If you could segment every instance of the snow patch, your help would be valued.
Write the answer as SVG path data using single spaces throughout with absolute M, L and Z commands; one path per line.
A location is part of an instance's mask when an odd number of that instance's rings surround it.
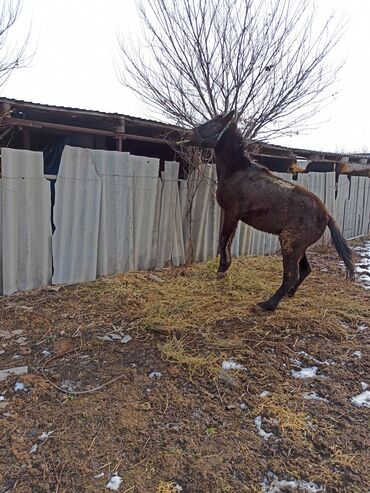
M 36 453 L 38 446 L 37 444 L 36 444 L 32 446 L 29 452 L 31 454 L 32 454 Z
M 75 392 L 78 387 L 78 382 L 75 382 L 69 379 L 65 379 L 60 385 L 61 388 L 70 392 Z
M 56 430 L 53 430 L 48 432 L 44 432 L 37 438 L 41 441 L 44 441 L 52 435 Z
M 351 398 L 351 402 L 355 405 L 361 407 L 361 406 L 370 407 L 370 392 L 369 390 L 365 390 L 360 394 Z
M 313 356 L 309 354 L 304 351 L 299 351 L 298 354 L 306 357 L 317 364 L 322 365 L 329 365 L 334 364 L 333 361 L 329 360 L 326 360 L 322 361 Z
M 272 435 L 273 437 L 273 433 L 267 432 L 266 431 L 262 429 L 262 420 L 261 416 L 257 416 L 254 421 L 256 425 L 258 434 L 263 438 L 266 440 L 268 440 Z
M 269 471 L 268 476 L 264 478 L 262 485 L 262 493 L 286 493 L 290 492 L 313 493 L 320 493 L 325 491 L 324 487 L 321 486 L 311 481 L 295 480 L 279 480 L 277 476 L 273 473 Z
M 122 482 L 122 478 L 117 474 L 114 474 L 111 478 L 109 482 L 107 483 L 106 488 L 117 492 L 120 487 Z
M 314 366 L 312 367 L 302 368 L 302 369 L 295 371 L 297 370 L 291 370 L 291 375 L 295 378 L 303 379 L 316 377 L 317 375 L 318 366 Z
M 307 392 L 303 393 L 303 398 L 306 400 L 315 400 L 324 402 L 328 402 L 328 400 L 319 396 L 315 391 L 311 391 L 313 392 Z
M 358 330 L 363 331 L 364 331 L 368 329 L 368 325 L 364 324 L 361 324 L 357 326 Z
M 226 360 L 222 362 L 222 368 L 227 371 L 228 370 L 242 370 L 247 371 L 247 369 L 240 364 L 232 360 Z
M 362 352 L 360 350 L 356 350 L 358 351 L 353 352 L 353 356 L 357 357 L 358 358 L 362 358 Z
M 124 335 L 121 340 L 121 343 L 126 344 L 132 340 L 132 337 L 128 335 Z
M 261 397 L 265 397 L 271 394 L 270 393 L 270 392 L 266 390 L 265 390 L 261 392 L 260 395 Z
M 149 376 L 150 379 L 158 379 L 162 377 L 162 373 L 157 371 L 154 371 L 150 373 Z
M 355 267 L 355 271 L 360 274 L 357 278 L 358 283 L 362 285 L 365 290 L 370 290 L 370 241 L 366 241 L 363 246 L 356 247 L 355 249 L 359 254 L 361 258 L 359 262 Z
M 17 391 L 25 391 L 26 389 L 25 385 L 21 382 L 17 381 L 14 386 L 14 390 Z
M 364 382 L 360 382 L 360 383 L 362 390 L 366 390 L 368 388 L 368 384 Z

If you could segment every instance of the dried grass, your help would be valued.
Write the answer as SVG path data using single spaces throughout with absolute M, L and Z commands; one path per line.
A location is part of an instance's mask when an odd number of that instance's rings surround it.
M 160 481 L 160 482 L 157 488 L 156 493 L 178 493 L 178 491 L 175 486 L 177 485 L 173 482 L 166 482 Z
M 6 330 L 23 329 L 32 352 L 23 357 L 31 372 L 23 381 L 31 390 L 25 395 L 16 394 L 8 383 L 0 382 L 6 391 L 10 418 L 2 420 L 1 439 L 5 446 L 0 455 L 0 473 L 15 479 L 19 493 L 58 491 L 99 491 L 105 487 L 93 478 L 97 471 L 122 472 L 126 490 L 135 493 L 174 493 L 175 483 L 162 478 L 176 478 L 187 492 L 259 491 L 262 478 L 270 468 L 282 478 L 296 477 L 324 483 L 329 491 L 367 491 L 370 476 L 366 470 L 365 430 L 366 412 L 353 406 L 349 400 L 365 371 L 365 334 L 357 329 L 358 324 L 370 324 L 370 293 L 345 282 L 335 255 L 331 252 L 311 255 L 316 269 L 293 299 L 285 299 L 275 313 L 257 314 L 252 310 L 255 303 L 267 297 L 280 284 L 281 258 L 243 258 L 234 260 L 227 279 L 215 280 L 216 262 L 155 272 L 164 282 L 156 282 L 148 273 L 134 272 L 55 290 L 41 289 L 0 300 L 0 321 Z M 79 381 L 79 389 L 92 389 L 90 394 L 66 396 L 49 385 L 40 372 L 46 360 L 41 353 L 42 349 L 62 348 L 62 338 L 76 341 L 76 351 L 63 353 L 44 368 L 47 378 L 57 384 L 66 379 Z M 291 378 L 292 361 L 302 349 L 319 360 L 333 359 L 337 364 L 319 366 L 327 378 L 300 383 Z M 254 420 L 259 414 L 268 424 L 278 420 L 277 438 L 272 446 L 257 435 Z M 133 340 L 127 345 L 103 341 L 97 337 L 115 331 L 131 334 Z M 331 401 L 330 405 L 302 400 L 302 393 L 317 387 Z M 246 367 L 247 371 L 230 371 L 226 380 L 220 373 L 222 359 L 233 359 Z M 57 429 L 34 456 L 29 451 L 40 432 Z M 11 341 L 6 349 L 9 359 L 2 367 L 13 365 L 12 358 L 19 348 Z M 159 369 L 163 375 L 158 381 L 149 380 L 148 373 Z M 361 348 L 364 354 L 363 359 L 354 359 L 350 354 Z M 313 364 L 309 357 L 299 356 L 306 366 Z M 259 397 L 264 388 L 271 392 L 266 398 Z M 241 411 L 240 403 L 246 403 L 247 411 Z M 320 272 L 324 265 L 329 272 Z

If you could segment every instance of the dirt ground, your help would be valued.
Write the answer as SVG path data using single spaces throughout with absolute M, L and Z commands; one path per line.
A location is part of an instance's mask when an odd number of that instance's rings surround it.
M 310 252 L 314 271 L 293 299 L 284 300 L 274 314 L 255 313 L 252 306 L 277 288 L 281 274 L 280 257 L 251 257 L 234 260 L 227 280 L 215 280 L 215 261 L 186 268 L 167 268 L 154 273 L 140 272 L 112 276 L 86 284 L 40 289 L 0 299 L 0 369 L 28 366 L 25 375 L 11 375 L 0 382 L 0 493 L 93 492 L 149 493 L 308 492 L 370 492 L 369 449 L 369 407 L 354 404 L 351 398 L 364 392 L 369 381 L 370 291 L 347 281 L 335 253 L 329 249 Z

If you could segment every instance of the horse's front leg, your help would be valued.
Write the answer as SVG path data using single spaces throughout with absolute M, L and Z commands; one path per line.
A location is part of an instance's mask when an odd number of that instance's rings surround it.
M 222 224 L 219 244 L 220 256 L 220 262 L 219 267 L 217 273 L 217 278 L 221 279 L 225 277 L 227 271 L 231 263 L 231 246 L 232 242 L 238 222 L 238 219 L 224 211 L 224 215 Z

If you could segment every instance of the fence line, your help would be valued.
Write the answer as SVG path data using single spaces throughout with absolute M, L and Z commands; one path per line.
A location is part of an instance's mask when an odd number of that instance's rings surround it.
M 0 190 L 0 293 L 7 295 L 20 290 L 25 290 L 51 283 L 68 283 L 92 280 L 100 276 L 132 270 L 184 264 L 189 256 L 197 262 L 217 255 L 219 229 L 221 213 L 215 197 L 215 168 L 205 165 L 203 173 L 194 172 L 187 181 L 178 179 L 179 163 L 167 162 L 159 178 L 159 163 L 157 159 L 134 156 L 123 152 L 84 149 L 65 146 L 55 188 L 55 203 L 53 213 L 55 230 L 52 236 L 50 183 L 43 177 L 43 153 L 11 149 L 2 149 L 2 174 Z M 299 174 L 297 183 L 317 194 L 326 205 L 347 238 L 368 234 L 370 230 L 370 180 L 365 177 L 350 177 L 340 175 L 336 184 L 334 172 Z M 232 247 L 232 255 L 274 254 L 279 248 L 278 238 L 239 222 Z M 329 242 L 330 234 L 326 231 L 320 242 Z M 290 174 L 276 173 L 289 181 L 293 181 Z

